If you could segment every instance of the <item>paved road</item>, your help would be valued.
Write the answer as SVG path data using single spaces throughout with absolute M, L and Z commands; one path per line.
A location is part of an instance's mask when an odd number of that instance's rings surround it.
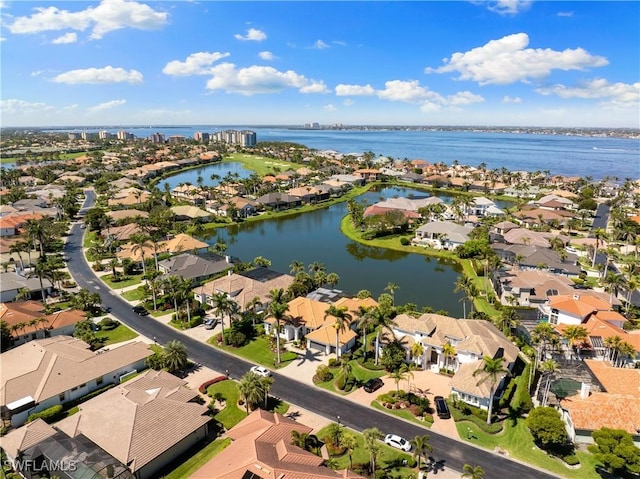
M 343 424 L 358 431 L 375 426 L 385 433 L 392 432 L 408 438 L 429 433 L 434 450 L 431 455 L 444 466 L 460 472 L 465 464 L 480 465 L 485 471 L 487 479 L 499 478 L 542 479 L 557 477 L 524 464 L 442 435 L 375 410 L 367 406 L 355 403 L 318 388 L 313 387 L 276 372 L 271 393 L 277 397 L 336 421 L 338 415 Z M 141 317 L 132 312 L 130 304 L 109 288 L 94 274 L 82 255 L 82 230 L 79 224 L 74 224 L 66 243 L 66 251 L 71 260 L 67 265 L 78 286 L 100 293 L 104 305 L 111 308 L 111 313 L 125 324 L 148 338 L 156 338 L 160 344 L 176 339 L 186 345 L 191 360 L 218 371 L 228 370 L 232 377 L 239 377 L 246 373 L 252 364 L 189 337 L 172 328 L 149 317 Z M 95 194 L 88 190 L 82 212 L 94 204 Z

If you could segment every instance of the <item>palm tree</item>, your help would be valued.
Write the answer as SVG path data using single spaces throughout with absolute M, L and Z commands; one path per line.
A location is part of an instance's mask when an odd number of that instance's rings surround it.
M 245 403 L 246 413 L 249 414 L 249 408 L 253 409 L 264 400 L 264 391 L 260 379 L 262 377 L 255 373 L 250 371 L 242 377 L 238 385 L 238 389 Z
M 471 279 L 465 275 L 461 275 L 457 280 L 455 284 L 454 292 L 462 292 L 463 296 L 460 300 L 463 304 L 463 318 L 466 319 L 466 300 L 470 300 L 472 311 L 473 309 L 473 297 L 477 295 L 477 291 Z
M 407 391 L 410 391 L 410 381 L 415 377 L 413 371 L 417 370 L 417 365 L 413 362 L 409 362 L 411 363 L 403 363 L 400 369 L 404 374 L 407 381 Z
M 381 448 L 380 440 L 382 439 L 383 435 L 381 431 L 374 427 L 372 428 L 368 428 L 362 431 L 364 442 L 365 448 L 369 451 L 370 457 L 370 469 L 373 476 L 375 478 L 376 464 L 376 460 Z
M 281 364 L 280 337 L 280 331 L 281 321 L 289 321 L 288 310 L 288 304 L 284 300 L 285 293 L 283 288 L 270 290 L 269 297 L 271 301 L 268 307 L 267 313 L 267 317 L 272 317 L 275 321 L 274 328 L 276 339 L 276 344 L 277 364 Z
M 332 445 L 338 447 L 341 443 L 344 432 L 344 429 L 342 425 L 338 423 L 332 423 L 328 425 L 326 436 Z
M 364 361 L 366 361 L 367 346 L 367 331 L 369 327 L 372 323 L 371 312 L 372 307 L 367 307 L 360 305 L 357 310 L 356 315 L 358 319 L 358 325 L 362 332 L 363 358 Z
M 220 317 L 221 323 L 222 335 L 223 343 L 226 344 L 225 329 L 225 324 L 224 320 L 226 315 L 230 314 L 232 310 L 232 304 L 233 302 L 226 293 L 222 292 L 218 292 L 212 296 L 213 308 L 214 312 Z
M 619 356 L 632 359 L 636 357 L 637 353 L 634 346 L 626 341 L 622 341 L 622 343 L 618 347 Z M 619 363 L 621 367 L 624 365 L 624 361 L 622 361 Z
M 179 286 L 179 293 L 182 300 L 186 303 L 187 313 L 187 320 L 189 325 L 191 323 L 191 319 L 190 300 L 193 296 L 192 288 L 192 284 L 191 280 L 187 279 L 181 279 Z
M 604 344 L 608 351 L 607 359 L 614 365 L 614 354 L 617 355 L 619 346 L 622 342 L 622 337 L 615 335 L 617 336 L 611 336 L 604 339 Z
M 624 283 L 624 277 L 620 274 L 616 274 L 612 272 L 608 272 L 602 281 L 605 286 L 604 290 L 610 293 L 609 303 L 613 303 L 613 297 L 615 293 L 617 295 L 618 290 Z
M 188 358 L 185 345 L 179 341 L 173 340 L 167 343 L 164 349 L 163 354 L 164 364 L 167 368 L 169 372 L 174 372 L 182 369 L 188 364 Z
M 564 338 L 568 340 L 570 347 L 576 347 L 578 357 L 580 357 L 580 346 L 583 342 L 588 336 L 588 332 L 584 326 L 571 325 L 566 328 L 563 333 Z
M 489 356 L 484 356 L 482 365 L 480 368 L 473 372 L 473 376 L 481 375 L 481 379 L 476 383 L 479 385 L 487 381 L 489 381 L 490 386 L 489 393 L 487 424 L 491 424 L 492 413 L 495 390 L 499 380 L 503 375 L 508 374 L 508 370 L 503 367 L 503 364 L 505 360 L 503 357 L 493 358 Z
M 352 319 L 352 315 L 348 312 L 348 308 L 345 306 L 337 307 L 334 305 L 330 305 L 327 309 L 324 317 L 325 319 L 330 316 L 336 319 L 332 325 L 336 332 L 336 341 L 335 345 L 336 357 L 340 358 L 340 333 L 347 329 Z
M 395 291 L 399 289 L 399 286 L 396 284 L 392 282 L 388 282 L 387 286 L 383 289 L 386 291 L 389 291 L 389 295 L 390 293 L 395 303 Z
M 433 451 L 433 447 L 430 443 L 430 435 L 424 435 L 422 436 L 415 436 L 410 442 L 413 448 L 413 459 L 417 459 L 418 472 L 421 468 L 421 459 L 426 457 L 427 454 Z
M 131 252 L 135 254 L 135 253 L 139 251 L 142 259 L 143 274 L 146 275 L 145 254 L 145 250 L 147 246 L 147 242 L 150 238 L 146 234 L 140 233 L 135 233 L 130 236 L 130 241 L 132 244 Z
M 422 343 L 418 341 L 412 345 L 411 350 L 412 359 L 420 358 L 420 363 L 421 367 L 423 365 L 423 361 L 424 347 Z
M 348 455 L 349 459 L 349 469 L 351 469 L 353 465 L 352 462 L 352 455 L 356 448 L 358 444 L 356 436 L 352 432 L 348 431 L 343 431 L 342 438 L 341 436 L 340 444 L 346 451 Z
M 348 361 L 342 361 L 340 368 L 340 371 L 344 378 L 344 384 L 346 388 L 347 381 L 348 382 L 353 371 L 353 367 L 351 363 Z
M 264 394 L 264 408 L 267 409 L 268 405 L 269 392 L 275 380 L 272 376 L 261 376 L 260 378 L 260 382 L 262 390 Z
M 390 376 L 393 378 L 396 385 L 397 392 L 399 393 L 399 385 L 400 381 L 406 378 L 406 374 L 402 367 L 400 367 L 391 373 Z
M 485 473 L 484 469 L 479 465 L 473 466 L 469 464 L 465 464 L 463 467 L 463 472 L 461 476 L 462 478 L 471 479 L 484 479 Z
M 30 249 L 29 244 L 23 241 L 19 241 L 10 245 L 9 250 L 10 254 L 17 253 L 20 263 L 20 267 L 22 271 L 24 269 L 24 265 L 21 254 L 23 252 L 29 252 L 29 264 L 30 262 Z
M 176 315 L 177 320 L 179 316 L 178 308 L 180 303 L 179 301 L 181 297 L 180 294 L 180 289 L 182 281 L 179 277 L 175 276 L 169 276 L 165 278 L 162 284 L 162 289 L 166 292 L 172 297 L 174 305 L 174 311 Z
M 597 228 L 592 232 L 592 236 L 596 239 L 592 261 L 592 268 L 595 268 L 596 258 L 599 248 L 603 241 L 605 241 L 608 237 L 605 228 Z
M 380 340 L 381 335 L 385 329 L 389 334 L 393 335 L 392 327 L 396 324 L 393 319 L 394 312 L 393 309 L 389 309 L 381 306 L 377 306 L 371 310 L 372 323 L 376 329 L 375 361 L 376 366 L 379 360 Z
M 455 348 L 451 343 L 449 340 L 448 342 L 443 345 L 443 354 L 445 358 L 445 369 L 449 370 L 449 360 L 450 358 L 454 358 L 456 356 L 457 352 Z
M 520 324 L 520 320 L 517 312 L 515 308 L 510 307 L 508 308 L 504 308 L 502 312 L 498 318 L 496 318 L 496 326 L 502 331 L 505 336 L 509 336 L 513 330 L 515 330 Z
M 559 366 L 556 361 L 552 359 L 544 360 L 540 365 L 540 367 L 544 377 L 546 377 L 546 381 L 544 386 L 542 404 L 543 407 L 546 406 L 548 394 L 551 384 L 551 380 L 554 373 L 559 370 Z
M 295 260 L 290 264 L 290 273 L 295 276 L 296 274 L 305 270 L 305 266 L 303 262 Z
M 306 450 L 310 437 L 309 433 L 302 433 L 296 430 L 291 430 L 291 444 Z

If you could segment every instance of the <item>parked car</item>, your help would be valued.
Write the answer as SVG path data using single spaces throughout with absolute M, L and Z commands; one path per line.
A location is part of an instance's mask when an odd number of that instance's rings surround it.
M 266 368 L 262 366 L 254 366 L 250 368 L 250 371 L 256 374 L 264 377 L 268 377 L 272 375 L 271 371 L 270 371 Z
M 87 225 L 84 223 L 82 223 L 80 227 L 82 229 L 86 229 Z
M 207 319 L 204 323 L 205 329 L 209 330 L 214 329 L 217 324 L 219 320 L 216 318 L 209 318 L 211 319 Z
M 149 313 L 145 307 L 137 305 L 139 306 L 134 306 L 132 309 L 134 313 L 138 314 L 140 316 L 145 316 L 149 314 Z
M 407 452 L 411 451 L 411 445 L 409 441 L 402 437 L 394 434 L 387 434 L 384 439 L 385 444 L 401 450 Z
M 434 400 L 438 417 L 442 419 L 449 419 L 451 416 L 450 411 L 447 404 L 445 399 L 441 396 L 434 396 Z
M 377 390 L 384 385 L 382 379 L 378 378 L 372 378 L 365 382 L 363 388 L 366 392 L 371 393 Z

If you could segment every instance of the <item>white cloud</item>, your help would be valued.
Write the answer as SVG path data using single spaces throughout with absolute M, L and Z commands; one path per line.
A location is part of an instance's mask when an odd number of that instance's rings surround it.
M 378 98 L 394 101 L 398 101 L 410 103 L 418 103 L 434 98 L 439 95 L 430 91 L 426 88 L 419 85 L 419 81 L 415 80 L 406 81 L 400 80 L 393 80 L 385 82 L 385 89 L 377 91 Z
M 45 72 L 44 70 L 37 70 L 39 71 L 35 71 L 30 74 L 31 77 L 37 77 L 39 76 Z
M 39 102 L 35 103 L 16 99 L 10 99 L 6 100 L 0 100 L 0 109 L 6 114 L 29 114 L 53 110 L 53 107 Z
M 318 39 L 313 45 L 311 48 L 318 49 L 325 49 L 330 48 L 330 45 L 329 45 L 320 39 Z
M 346 42 L 337 40 L 333 40 L 335 41 L 332 41 L 332 43 L 340 46 L 346 46 L 347 44 Z
M 368 84 L 363 86 L 359 85 L 340 84 L 335 87 L 335 92 L 337 96 L 361 96 L 374 95 L 376 92 L 372 86 Z
M 258 54 L 261 59 L 268 61 L 273 60 L 275 57 L 272 52 L 268 51 L 263 51 Z
M 482 85 L 493 84 L 510 84 L 516 82 L 526 82 L 530 79 L 538 79 L 549 75 L 553 69 L 565 70 L 583 70 L 590 67 L 598 67 L 608 65 L 608 60 L 604 57 L 592 55 L 582 48 L 568 49 L 561 51 L 556 51 L 549 49 L 538 49 L 526 48 L 529 43 L 529 36 L 523 32 L 506 36 L 500 39 L 490 41 L 482 47 L 478 47 L 463 53 L 459 52 L 454 53 L 450 59 L 444 59 L 445 65 L 438 68 L 426 68 L 424 73 L 436 73 L 459 72 L 459 80 L 473 80 Z
M 197 52 L 188 56 L 184 62 L 176 60 L 169 62 L 162 70 L 165 75 L 179 76 L 200 75 L 210 74 L 212 64 L 221 59 L 229 56 L 229 53 L 213 52 Z
M 143 75 L 139 72 L 135 70 L 126 71 L 125 69 L 118 67 L 116 68 L 109 66 L 102 68 L 93 68 L 73 70 L 59 74 L 51 80 L 57 83 L 76 84 L 95 84 L 118 83 L 130 83 L 134 84 L 143 82 Z
M 91 27 L 91 39 L 100 39 L 105 33 L 124 28 L 130 28 L 144 30 L 159 29 L 167 23 L 168 16 L 166 12 L 157 11 L 145 4 L 127 0 L 104 0 L 96 7 L 91 6 L 83 10 L 72 12 L 54 7 L 35 7 L 35 13 L 30 16 L 17 17 L 8 27 L 10 32 L 16 34 L 25 34 L 68 29 L 83 31 Z
M 539 88 L 533 91 L 546 96 L 551 95 L 555 95 L 565 99 L 577 98 L 584 99 L 603 99 L 607 101 L 608 106 L 617 107 L 633 107 L 637 108 L 640 101 L 640 82 L 632 84 L 622 83 L 610 83 L 605 79 L 595 79 L 576 87 L 569 87 L 559 84 L 544 88 Z
M 531 0 L 488 0 L 490 1 L 482 0 L 475 0 L 471 2 L 473 3 L 484 6 L 489 10 L 500 15 L 515 15 L 529 8 L 532 2 Z
M 337 110 L 337 108 L 332 104 L 326 104 L 325 106 L 324 104 L 323 110 L 329 112 L 333 112 Z
M 251 95 L 259 93 L 271 93 L 281 91 L 287 88 L 296 88 L 302 93 L 324 93 L 329 92 L 323 82 L 308 79 L 291 70 L 281 72 L 270 66 L 253 66 L 237 69 L 235 64 L 223 63 L 213 67 L 210 72 L 214 75 L 207 83 L 207 88 L 213 90 L 223 90 L 229 93 L 237 93 L 245 95 Z
M 88 113 L 96 113 L 105 111 L 121 105 L 126 104 L 126 100 L 121 99 L 119 100 L 114 100 L 107 102 L 102 103 L 87 109 Z
M 69 32 L 65 34 L 52 40 L 52 44 L 65 44 L 74 43 L 78 41 L 77 34 L 74 32 Z
M 237 40 L 246 41 L 262 41 L 267 39 L 267 35 L 262 31 L 254 28 L 250 28 L 245 36 L 239 34 L 233 35 Z
M 349 98 L 348 98 L 343 101 L 343 105 L 348 107 L 354 105 L 355 103 L 355 101 Z
M 468 91 L 464 91 L 462 92 L 457 92 L 456 94 L 448 96 L 446 103 L 452 106 L 459 106 L 472 104 L 477 103 L 481 103 L 485 101 L 483 97 L 479 95 L 474 94 Z
M 509 104 L 507 103 L 517 104 L 522 103 L 522 99 L 520 97 L 516 97 L 504 96 L 502 102 L 505 103 Z
M 557 16 L 562 17 L 572 17 L 574 13 L 573 11 L 569 11 L 565 12 L 561 11 L 557 13 Z

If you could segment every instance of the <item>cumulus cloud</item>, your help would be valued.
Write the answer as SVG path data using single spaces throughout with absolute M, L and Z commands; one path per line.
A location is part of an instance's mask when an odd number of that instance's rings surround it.
M 0 109 L 6 114 L 28 114 L 49 111 L 53 110 L 53 107 L 39 102 L 29 102 L 17 99 L 8 99 L 6 100 L 0 100 Z
M 100 39 L 105 33 L 124 28 L 130 28 L 142 30 L 149 30 L 161 28 L 167 23 L 168 13 L 155 10 L 146 4 L 128 0 L 104 0 L 96 7 L 91 6 L 83 10 L 73 12 L 55 7 L 36 7 L 32 15 L 15 18 L 7 27 L 12 34 L 27 34 L 68 29 L 79 31 L 91 30 L 90 39 Z
M 296 88 L 302 93 L 324 93 L 329 92 L 323 82 L 309 79 L 291 70 L 281 72 L 270 66 L 252 66 L 238 69 L 233 63 L 223 63 L 213 67 L 210 72 L 214 75 L 207 83 L 207 88 L 213 90 L 221 90 L 231 93 L 237 93 L 245 95 L 251 95 L 259 93 L 271 93 L 281 91 L 287 88 Z
M 261 59 L 268 61 L 273 60 L 275 57 L 272 52 L 268 51 L 263 51 L 258 54 Z
M 520 97 L 516 97 L 504 96 L 502 102 L 505 103 L 510 103 L 517 104 L 522 103 L 522 99 Z
M 537 49 L 527 48 L 529 41 L 528 35 L 524 33 L 519 33 L 506 36 L 500 39 L 490 41 L 482 47 L 478 47 L 463 53 L 459 52 L 454 53 L 450 59 L 444 59 L 445 65 L 438 68 L 426 68 L 424 73 L 442 73 L 455 72 L 459 73 L 458 79 L 477 81 L 480 85 L 495 84 L 509 84 L 517 82 L 526 82 L 532 79 L 539 79 L 549 75 L 552 70 L 584 70 L 591 67 L 600 67 L 608 64 L 608 60 L 604 57 L 592 55 L 582 48 L 570 49 L 559 51 L 548 49 Z
M 374 95 L 376 92 L 374 88 L 369 84 L 363 86 L 359 85 L 340 84 L 335 87 L 335 92 L 337 96 L 363 96 Z
M 169 62 L 162 70 L 164 74 L 174 76 L 204 75 L 211 73 L 211 68 L 212 64 L 221 59 L 229 56 L 229 53 L 213 52 L 197 52 L 188 56 L 184 62 L 176 60 Z
M 515 15 L 529 8 L 532 2 L 531 0 L 498 0 L 496 1 L 492 1 L 484 2 L 489 10 L 493 12 L 497 13 L 501 15 Z
M 640 82 L 632 84 L 622 83 L 610 83 L 605 79 L 599 79 L 597 78 L 576 87 L 569 87 L 561 84 L 557 84 L 550 87 L 540 88 L 535 89 L 534 91 L 545 96 L 556 95 L 561 98 L 568 99 L 576 98 L 583 99 L 600 99 L 607 100 L 609 106 L 622 107 L 637 107 L 640 100 Z
M 330 45 L 329 45 L 322 40 L 320 39 L 319 39 L 313 44 L 312 48 L 317 49 L 325 49 L 330 48 Z
M 108 102 L 105 102 L 89 108 L 86 110 L 90 113 L 95 113 L 102 112 L 106 110 L 109 110 L 115 107 L 120 106 L 126 103 L 126 100 L 122 99 L 117 100 L 113 100 Z
M 135 84 L 143 82 L 143 75 L 139 72 L 135 70 L 126 70 L 119 67 L 115 68 L 111 66 L 101 68 L 93 68 L 72 70 L 67 72 L 62 73 L 53 78 L 53 81 L 57 83 L 76 84 L 96 84 L 119 83 L 130 83 Z
M 77 34 L 74 32 L 69 32 L 65 34 L 52 40 L 52 44 L 65 44 L 74 43 L 78 41 Z
M 246 41 L 262 41 L 267 39 L 267 35 L 262 31 L 254 28 L 250 28 L 244 36 L 240 34 L 233 35 L 237 40 Z

